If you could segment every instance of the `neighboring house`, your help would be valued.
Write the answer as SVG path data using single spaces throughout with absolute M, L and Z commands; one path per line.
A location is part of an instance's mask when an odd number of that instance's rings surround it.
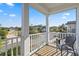
M 67 32 L 74 33 L 76 32 L 76 21 L 69 21 L 66 23 L 67 27 Z

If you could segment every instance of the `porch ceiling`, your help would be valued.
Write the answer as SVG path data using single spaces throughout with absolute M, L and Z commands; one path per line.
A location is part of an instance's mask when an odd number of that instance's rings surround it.
M 50 14 L 58 12 L 64 10 L 72 8 L 77 8 L 75 7 L 79 6 L 79 4 L 77 3 L 30 3 L 30 5 L 39 11 L 45 14 Z

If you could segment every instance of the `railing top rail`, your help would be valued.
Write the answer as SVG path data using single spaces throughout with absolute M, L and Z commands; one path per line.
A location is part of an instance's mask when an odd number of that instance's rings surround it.
M 6 38 L 6 40 L 16 39 L 17 38 L 21 38 L 19 36 L 15 36 L 17 37 Z
M 64 33 L 65 34 L 64 32 L 49 32 L 52 33 Z M 66 34 L 75 34 L 77 33 L 71 33 L 67 32 Z
M 69 33 L 57 32 L 48 32 L 50 33 L 54 33 L 65 34 L 77 34 L 75 33 Z M 31 34 L 29 36 L 37 35 L 41 35 L 47 33 L 45 32 L 41 33 Z
M 30 36 L 37 35 L 45 34 L 47 32 L 44 32 L 42 33 L 30 34 Z

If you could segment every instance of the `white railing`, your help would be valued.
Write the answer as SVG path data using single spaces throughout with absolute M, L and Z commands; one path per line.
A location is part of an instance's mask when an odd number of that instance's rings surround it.
M 43 46 L 46 42 L 46 35 L 45 34 L 47 33 L 40 33 L 36 34 L 31 34 L 30 37 L 30 52 L 31 52 L 38 49 L 39 47 Z
M 9 55 L 13 56 L 15 52 L 16 55 L 19 55 L 20 50 L 19 52 L 20 48 L 19 50 L 21 40 L 20 37 L 12 37 L 14 38 L 9 38 L 5 39 L 1 47 L 0 48 L 0 55 L 3 54 L 6 56 L 9 54 Z M 8 53 L 8 51 L 9 51 L 9 52 Z
M 35 50 L 35 51 L 38 50 L 40 46 L 43 46 L 43 44 L 46 44 L 46 39 L 48 39 L 46 38 L 46 33 L 37 33 L 37 34 L 32 34 L 30 35 L 30 52 L 31 52 Z M 71 36 L 74 35 L 75 36 L 75 33 L 58 33 L 58 32 L 49 32 L 49 40 L 50 42 L 49 43 L 52 42 L 52 44 L 56 45 L 56 42 L 55 41 L 57 40 L 55 38 L 56 38 L 56 36 L 59 36 L 59 38 L 63 38 L 67 36 Z M 54 44 L 55 43 L 55 44 Z
M 68 36 L 72 36 L 76 37 L 76 33 L 67 33 L 55 32 L 50 32 L 49 37 L 50 35 L 49 40 L 49 44 L 54 44 L 52 45 L 56 46 L 56 36 L 57 36 L 62 39 L 66 38 Z M 65 40 L 62 40 L 62 44 L 63 42 Z
M 14 53 L 15 52 L 16 55 L 21 55 L 18 53 L 22 53 L 18 50 L 21 49 L 17 47 L 21 47 L 20 42 L 21 44 L 21 38 L 19 37 L 13 37 L 15 38 L 11 38 L 5 39 L 4 43 L 3 41 L 3 45 L 4 46 L 0 47 L 0 54 L 3 53 L 4 53 L 6 57 L 8 54 L 8 50 L 10 50 L 10 55 L 12 55 L 13 57 Z M 33 52 L 39 49 L 43 46 L 45 45 L 47 40 L 46 41 L 47 37 L 46 39 L 46 33 L 39 33 L 35 34 L 31 34 L 29 35 L 30 39 L 30 52 Z M 67 36 L 72 36 L 72 35 L 76 36 L 76 34 L 74 33 L 62 33 L 54 32 L 50 32 L 49 35 L 49 39 L 51 43 L 51 40 L 54 44 L 55 39 L 54 41 L 55 36 L 60 36 L 58 37 L 63 38 Z M 14 47 L 15 49 L 16 47 L 15 51 L 14 52 Z
M 56 36 L 58 36 L 60 38 L 65 38 L 67 36 L 76 36 L 76 33 L 67 33 L 55 32 L 50 32 L 50 40 L 51 40 Z

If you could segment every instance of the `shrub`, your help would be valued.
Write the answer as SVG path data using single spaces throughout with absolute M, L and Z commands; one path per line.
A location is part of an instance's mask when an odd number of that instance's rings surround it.
M 1 39 L 5 39 L 7 34 L 8 34 L 8 31 L 4 30 L 0 30 L 0 35 Z

